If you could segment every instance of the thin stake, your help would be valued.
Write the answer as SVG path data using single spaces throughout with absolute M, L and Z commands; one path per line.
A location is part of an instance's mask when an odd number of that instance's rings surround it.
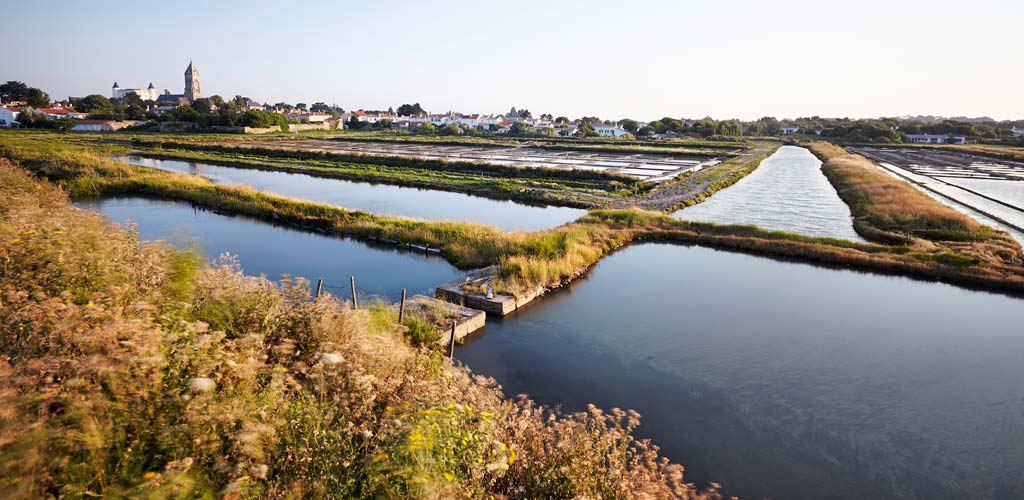
M 453 319 L 453 323 L 451 331 L 450 359 L 450 364 L 453 364 L 454 357 L 454 353 L 456 338 L 456 329 L 457 321 Z
M 352 275 L 350 278 L 353 307 L 354 310 L 359 308 L 358 307 L 355 281 Z
M 406 288 L 402 288 L 400 307 L 398 319 L 399 324 L 402 324 L 404 316 L 404 312 L 406 299 Z
M 323 283 L 323 279 L 321 276 L 318 280 L 316 289 L 315 298 L 319 298 L 321 294 Z

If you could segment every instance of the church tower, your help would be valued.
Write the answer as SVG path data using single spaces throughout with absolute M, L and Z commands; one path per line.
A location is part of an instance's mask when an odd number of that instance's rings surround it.
M 200 86 L 200 74 L 191 61 L 184 74 L 185 80 L 185 89 L 184 96 L 192 101 L 202 98 Z

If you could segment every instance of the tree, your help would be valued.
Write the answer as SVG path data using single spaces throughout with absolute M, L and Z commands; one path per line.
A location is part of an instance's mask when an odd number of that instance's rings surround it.
M 197 113 L 202 114 L 208 114 L 211 112 L 211 108 L 209 100 L 205 99 L 197 99 L 190 105 Z
M 28 86 L 22 82 L 18 81 L 9 81 L 0 85 L 0 100 L 5 101 L 26 101 L 29 106 L 36 107 L 46 107 L 51 103 L 48 95 L 40 89 Z
M 524 122 L 516 122 L 512 124 L 508 132 L 513 135 L 525 135 L 530 133 L 534 130 Z
M 635 132 L 638 137 L 646 137 L 651 135 L 655 133 L 654 127 L 649 126 L 645 126 L 640 128 Z
M 431 122 L 428 121 L 421 124 L 418 130 L 424 133 L 435 133 L 436 129 L 435 125 Z
M 351 116 L 346 124 L 346 128 L 353 130 L 360 130 L 366 127 L 368 124 L 367 122 L 359 121 L 355 116 Z
M 25 83 L 18 81 L 9 81 L 3 84 L 0 84 L 0 100 L 7 102 L 24 100 L 27 95 L 29 87 Z
M 554 121 L 559 124 L 566 124 L 570 122 L 570 121 L 567 117 L 563 116 L 558 116 Z
M 639 128 L 639 124 L 637 121 L 630 119 L 621 119 L 618 123 L 623 129 L 631 133 L 636 133 Z
M 141 120 L 146 118 L 146 113 L 145 109 L 141 106 L 137 104 L 132 104 L 127 106 L 125 110 L 125 114 L 126 118 L 134 120 Z
M 222 97 L 218 95 L 214 95 L 209 98 L 209 101 L 219 109 L 225 109 L 227 104 Z
M 462 130 L 457 124 L 451 123 L 440 129 L 439 133 L 442 135 L 462 135 Z
M 307 104 L 305 103 L 297 103 L 295 107 L 300 110 L 305 111 L 307 110 Z
M 403 104 L 398 107 L 397 114 L 400 116 L 414 116 L 426 113 L 418 102 L 414 104 Z
M 328 113 L 332 111 L 330 107 L 323 102 L 317 102 L 310 106 L 310 111 L 315 112 Z
M 591 122 L 586 120 L 582 120 L 579 126 L 577 133 L 585 137 L 594 137 L 599 135 L 595 130 Z
M 28 105 L 36 107 L 47 107 L 50 103 L 49 95 L 37 88 L 29 88 L 24 100 L 27 101 Z
M 114 113 L 114 107 L 112 102 L 105 96 L 97 94 L 93 94 L 85 97 L 80 100 L 77 105 L 77 111 L 87 113 L 98 118 L 110 118 Z
M 254 128 L 270 128 L 276 126 L 280 126 L 283 131 L 288 131 L 288 125 L 286 120 L 283 115 L 257 110 L 247 110 L 239 116 L 236 121 L 236 125 Z
M 554 119 L 553 118 L 551 114 L 542 114 L 540 117 L 541 119 L 550 121 Z

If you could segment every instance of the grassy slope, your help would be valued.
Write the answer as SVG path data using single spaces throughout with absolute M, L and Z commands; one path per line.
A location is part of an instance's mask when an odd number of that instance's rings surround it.
M 496 495 L 542 498 L 602 497 L 709 498 L 682 483 L 682 468 L 660 460 L 651 446 L 630 437 L 639 416 L 618 410 L 554 416 L 526 400 L 504 401 L 492 381 L 449 366 L 437 353 L 407 346 L 390 314 L 381 309 L 353 311 L 330 296 L 312 301 L 306 282 L 276 284 L 242 275 L 235 267 L 204 267 L 196 257 L 158 244 L 140 246 L 137 235 L 69 205 L 67 195 L 0 158 L 0 344 L 0 498 L 66 497 L 226 498 L 487 498 Z
M 1019 245 L 1006 234 L 995 230 L 934 200 L 907 183 L 894 178 L 876 167 L 871 161 L 859 155 L 850 154 L 840 147 L 821 142 L 810 144 L 812 151 L 824 161 L 823 172 L 836 188 L 840 196 L 850 207 L 855 219 L 854 228 L 867 239 L 887 243 L 899 243 L 927 249 L 944 249 L 983 260 L 996 266 L 1009 264 L 1019 266 L 1024 258 Z

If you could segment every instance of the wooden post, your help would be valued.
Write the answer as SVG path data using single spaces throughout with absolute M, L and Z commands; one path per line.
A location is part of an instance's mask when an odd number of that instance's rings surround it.
M 351 276 L 350 278 L 353 309 L 358 309 L 358 304 L 357 300 L 356 287 L 355 283 L 354 276 Z
M 323 279 L 321 276 L 318 280 L 316 289 L 315 298 L 319 298 L 321 294 L 323 283 Z
M 450 354 L 449 359 L 450 357 L 450 364 L 453 364 L 454 356 L 454 352 L 456 340 L 456 332 L 457 320 L 453 320 L 453 323 L 451 331 L 451 337 Z
M 402 288 L 400 307 L 398 319 L 399 324 L 402 324 L 404 317 L 404 313 L 406 298 L 406 288 Z

